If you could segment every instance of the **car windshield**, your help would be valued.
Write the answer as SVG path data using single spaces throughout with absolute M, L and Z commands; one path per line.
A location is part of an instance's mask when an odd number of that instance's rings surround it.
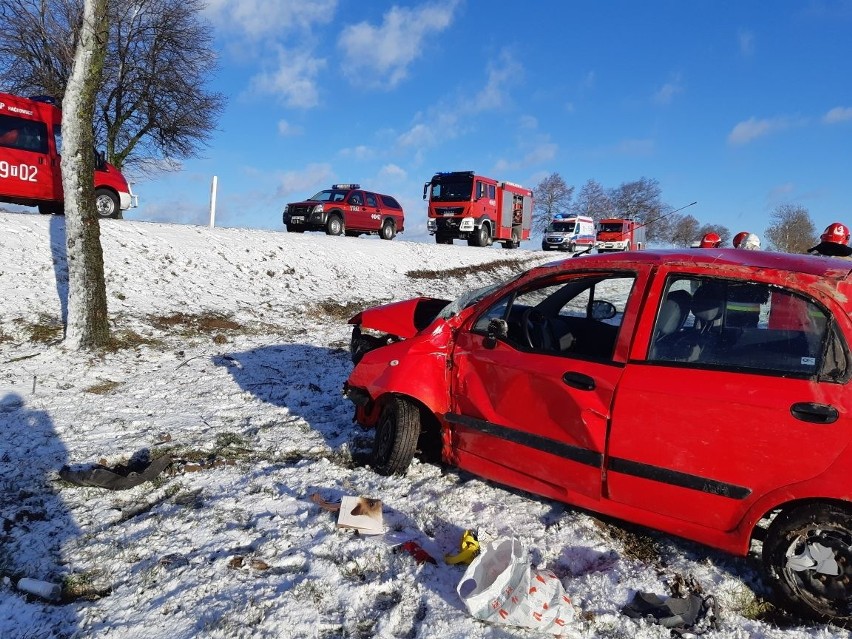
M 473 188 L 473 181 L 471 177 L 466 179 L 459 179 L 452 181 L 436 181 L 432 183 L 430 199 L 433 201 L 470 201 Z
M 602 232 L 623 232 L 623 223 L 617 222 L 619 223 L 603 223 L 599 224 L 598 230 Z
M 310 197 L 308 201 L 333 202 L 340 202 L 344 201 L 348 191 L 342 190 L 323 190 Z
M 554 222 L 547 226 L 546 232 L 550 233 L 552 232 L 569 233 L 573 231 L 575 226 L 574 222 Z
M 471 306 L 484 298 L 497 289 L 502 287 L 519 278 L 522 274 L 504 282 L 500 282 L 466 292 L 458 298 L 442 309 L 438 316 L 445 320 L 456 315 L 462 310 Z

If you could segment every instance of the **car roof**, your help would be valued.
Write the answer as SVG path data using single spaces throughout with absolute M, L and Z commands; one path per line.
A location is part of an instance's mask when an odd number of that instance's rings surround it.
M 575 259 L 570 258 L 559 262 L 560 266 L 571 269 L 581 266 L 591 266 L 596 265 L 609 267 L 621 265 L 660 264 L 705 267 L 712 269 L 722 266 L 736 267 L 740 266 L 745 267 L 802 273 L 839 282 L 848 279 L 852 270 L 852 262 L 836 258 L 776 252 L 719 248 L 721 249 L 695 249 L 649 250 L 582 255 Z M 555 266 L 555 262 L 547 266 Z

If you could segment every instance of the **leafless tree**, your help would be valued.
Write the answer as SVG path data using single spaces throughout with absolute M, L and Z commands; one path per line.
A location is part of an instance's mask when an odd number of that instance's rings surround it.
M 614 204 L 616 214 L 621 217 L 632 218 L 646 225 L 647 241 L 667 241 L 671 234 L 670 223 L 665 217 L 666 211 L 672 209 L 661 201 L 661 190 L 657 180 L 643 177 L 636 181 L 624 183 L 610 192 L 610 197 Z
M 107 159 L 118 167 L 140 165 L 153 158 L 182 159 L 196 154 L 212 133 L 225 102 L 223 94 L 207 91 L 205 87 L 216 67 L 212 28 L 200 18 L 205 0 L 112 0 L 109 9 L 110 34 L 101 85 L 98 92 L 94 125 L 97 143 L 105 147 Z M 82 0 L 0 0 L 0 19 L 5 27 L 0 31 L 0 81 L 13 92 L 24 94 L 46 94 L 58 99 L 62 98 L 70 73 L 76 39 L 81 22 Z
M 574 203 L 573 210 L 577 215 L 589 216 L 596 220 L 613 216 L 615 212 L 614 204 L 605 190 L 602 185 L 593 179 L 589 179 L 581 188 Z
M 671 221 L 672 232 L 670 238 L 671 243 L 676 246 L 683 247 L 691 246 L 694 241 L 701 237 L 699 231 L 700 223 L 696 218 L 688 214 L 682 215 L 676 214 Z
M 541 181 L 533 190 L 536 214 L 533 224 L 534 231 L 543 233 L 554 215 L 558 213 L 567 213 L 573 193 L 575 187 L 567 185 L 563 178 L 557 173 L 552 173 Z
M 766 229 L 765 236 L 772 249 L 779 251 L 793 253 L 804 253 L 817 243 L 817 232 L 808 210 L 800 205 L 784 204 L 775 208 L 770 215 L 770 227 Z
M 94 166 L 92 125 L 97 94 L 107 48 L 108 28 L 108 0 L 85 0 L 75 53 L 63 100 L 63 152 L 61 167 L 65 204 L 66 250 L 68 269 L 68 313 L 65 339 L 74 349 L 95 349 L 106 345 L 109 339 L 103 258 L 93 183 Z

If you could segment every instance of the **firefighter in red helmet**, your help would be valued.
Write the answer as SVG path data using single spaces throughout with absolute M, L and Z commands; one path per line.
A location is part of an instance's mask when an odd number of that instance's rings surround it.
M 720 248 L 722 243 L 721 237 L 715 233 L 711 232 L 704 235 L 699 244 L 699 248 Z
M 842 257 L 852 259 L 852 248 L 848 245 L 850 238 L 850 231 L 849 227 L 841 223 L 835 222 L 828 226 L 820 237 L 820 243 L 810 249 L 806 252 L 825 256 Z
M 749 235 L 749 232 L 743 231 L 736 234 L 733 239 L 732 242 L 734 248 L 740 248 L 740 245 L 745 238 Z

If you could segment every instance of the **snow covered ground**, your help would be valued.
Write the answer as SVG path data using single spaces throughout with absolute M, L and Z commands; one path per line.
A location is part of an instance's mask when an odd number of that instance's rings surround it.
M 739 560 L 678 539 L 605 521 L 555 502 L 496 486 L 451 468 L 415 462 L 404 478 L 381 477 L 363 463 L 372 439 L 352 423 L 352 406 L 340 393 L 350 369 L 347 318 L 365 306 L 422 294 L 449 297 L 555 258 L 551 252 L 475 248 L 370 239 L 107 220 L 101 223 L 110 317 L 117 348 L 100 356 L 66 351 L 61 341 L 67 284 L 63 218 L 0 212 L 0 517 L 0 637 L 170 637 L 308 637 L 493 638 L 537 636 L 530 631 L 478 622 L 469 616 L 455 589 L 465 568 L 443 563 L 444 554 L 456 552 L 463 529 L 474 529 L 486 536 L 516 536 L 529 548 L 536 567 L 553 569 L 583 614 L 571 629 L 573 637 L 668 637 L 665 628 L 628 618 L 619 611 L 640 590 L 666 595 L 677 576 L 693 576 L 718 601 L 722 622 L 707 637 L 849 638 L 851 633 L 830 626 L 798 624 L 773 615 L 755 557 Z M 109 468 L 169 453 L 175 461 L 155 480 L 121 492 L 73 485 L 58 478 L 60 468 L 102 464 Z M 382 499 L 387 534 L 369 538 L 336 528 L 336 517 L 309 499 L 315 494 L 333 502 L 348 494 Z M 52 604 L 20 592 L 15 586 L 22 576 L 63 584 L 63 601 Z M 439 561 L 420 565 L 397 545 L 411 539 Z

